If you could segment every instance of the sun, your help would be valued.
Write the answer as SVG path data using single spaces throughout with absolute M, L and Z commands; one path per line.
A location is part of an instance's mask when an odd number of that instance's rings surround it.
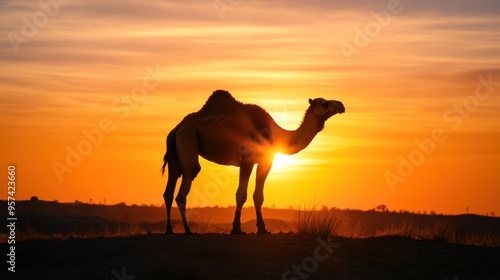
M 276 168 L 284 168 L 288 166 L 293 165 L 296 161 L 292 156 L 283 154 L 277 153 L 274 158 L 273 163 L 273 169 Z

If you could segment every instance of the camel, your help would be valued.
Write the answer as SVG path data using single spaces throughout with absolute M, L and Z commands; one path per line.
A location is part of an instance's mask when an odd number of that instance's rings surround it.
M 236 209 L 231 234 L 246 234 L 241 229 L 240 219 L 242 208 L 247 199 L 247 191 L 249 178 L 256 164 L 256 186 L 253 195 L 253 199 L 256 212 L 258 234 L 270 234 L 266 229 L 261 210 L 264 199 L 264 187 L 265 181 L 271 169 L 275 153 L 294 154 L 306 148 L 317 134 L 323 129 L 326 121 L 335 114 L 345 112 L 344 105 L 339 101 L 332 100 L 328 101 L 322 98 L 309 99 L 309 105 L 299 128 L 294 131 L 282 129 L 264 109 L 257 105 L 240 103 L 226 90 L 215 90 L 199 111 L 187 115 L 168 135 L 166 139 L 166 152 L 161 170 L 163 175 L 168 162 L 168 179 L 163 196 L 166 204 L 167 220 L 166 233 L 173 233 L 170 216 L 177 179 L 182 178 L 179 191 L 175 199 L 182 218 L 185 234 L 194 234 L 189 228 L 186 216 L 186 199 L 193 181 L 200 171 L 199 156 L 221 165 L 230 165 L 239 167 L 239 183 L 236 193 Z

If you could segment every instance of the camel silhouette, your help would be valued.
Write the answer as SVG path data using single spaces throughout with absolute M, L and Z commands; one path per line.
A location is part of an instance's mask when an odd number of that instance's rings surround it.
M 261 210 L 264 199 L 263 193 L 265 181 L 271 169 L 275 153 L 294 154 L 306 148 L 312 140 L 324 127 L 325 121 L 337 113 L 345 113 L 345 108 L 341 102 L 333 100 L 328 101 L 322 98 L 309 99 L 309 105 L 299 128 L 294 131 L 282 129 L 264 109 L 256 105 L 240 103 L 229 92 L 222 90 L 216 90 L 208 99 L 203 107 L 197 112 L 189 114 L 169 133 L 166 139 L 166 151 L 162 168 L 162 175 L 168 163 L 168 179 L 164 196 L 167 214 L 167 222 L 166 233 L 173 233 L 170 216 L 176 184 L 178 179 L 182 176 L 180 188 L 175 200 L 178 206 L 182 218 L 185 234 L 192 234 L 187 222 L 186 213 L 186 199 L 193 181 L 200 171 L 199 156 L 221 165 L 231 165 L 240 167 L 239 184 L 236 194 L 236 209 L 231 234 L 242 234 L 240 218 L 242 208 L 247 199 L 248 180 L 256 163 L 256 185 L 253 197 L 256 213 L 258 234 L 269 234 L 266 229 Z

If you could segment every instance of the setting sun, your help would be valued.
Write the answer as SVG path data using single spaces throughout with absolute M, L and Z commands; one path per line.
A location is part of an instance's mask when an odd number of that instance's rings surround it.
M 291 165 L 293 165 L 297 163 L 297 160 L 292 156 L 294 155 L 286 155 L 278 153 L 279 154 L 276 154 L 273 160 L 273 169 L 275 169 L 277 170 L 285 168 Z

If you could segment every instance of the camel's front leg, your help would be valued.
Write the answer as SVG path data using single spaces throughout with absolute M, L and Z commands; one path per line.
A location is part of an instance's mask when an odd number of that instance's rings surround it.
M 247 199 L 247 191 L 249 179 L 254 165 L 252 162 L 242 161 L 240 164 L 240 173 L 239 184 L 238 189 L 236 193 L 236 208 L 235 215 L 233 223 L 233 229 L 231 230 L 231 234 L 246 234 L 241 229 L 241 222 L 240 220 L 242 208 Z
M 271 163 L 259 164 L 257 168 L 256 181 L 256 185 L 255 190 L 253 196 L 254 203 L 256 211 L 257 225 L 258 230 L 257 233 L 260 234 L 271 234 L 266 230 L 264 221 L 262 215 L 261 209 L 264 199 L 264 193 L 263 195 L 265 181 L 269 173 L 272 166 L 272 161 Z

